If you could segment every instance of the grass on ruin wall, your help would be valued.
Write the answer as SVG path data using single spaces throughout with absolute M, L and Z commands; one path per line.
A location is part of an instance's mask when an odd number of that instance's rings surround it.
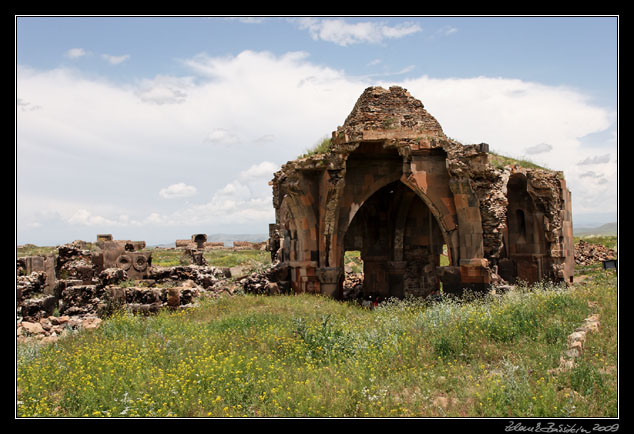
M 332 138 L 327 136 L 321 139 L 310 148 L 306 149 L 305 153 L 301 154 L 298 158 L 305 158 L 314 155 L 319 154 L 323 154 L 329 152 L 332 146 Z
M 50 345 L 22 344 L 17 345 L 17 416 L 140 417 L 178 416 L 183 417 L 301 417 L 342 416 L 359 417 L 442 416 L 459 417 L 611 417 L 617 415 L 617 290 L 615 273 L 596 266 L 584 270 L 591 276 L 574 285 L 574 290 L 545 285 L 467 301 L 448 300 L 433 304 L 412 300 L 390 302 L 372 310 L 314 295 L 274 296 L 238 296 L 204 300 L 197 308 L 179 312 L 164 311 L 154 316 L 142 317 L 120 312 L 105 320 L 99 329 L 79 332 Z M 573 370 L 551 375 L 567 345 L 567 337 L 589 314 L 600 314 L 600 331 L 588 335 L 583 355 Z
M 516 158 L 505 156 L 493 151 L 488 153 L 490 164 L 496 167 L 501 169 L 512 166 L 517 165 L 524 168 L 528 169 L 532 169 L 551 170 L 551 169 L 537 164 L 525 157 L 523 158 Z

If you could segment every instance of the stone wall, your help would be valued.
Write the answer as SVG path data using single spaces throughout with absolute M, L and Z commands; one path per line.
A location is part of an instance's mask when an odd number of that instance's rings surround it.
M 151 253 L 125 250 L 125 243 L 117 243 L 105 239 L 102 244 L 107 250 L 90 251 L 82 248 L 84 243 L 75 242 L 58 247 L 57 254 L 41 257 L 30 257 L 18 258 L 16 269 L 16 312 L 19 322 L 36 323 L 52 316 L 87 317 L 100 317 L 110 313 L 117 307 L 145 313 L 155 312 L 161 308 L 177 308 L 191 305 L 201 294 L 214 295 L 224 290 L 230 274 L 227 269 L 195 265 L 172 267 L 155 267 L 151 265 Z M 41 268 L 45 270 L 33 271 Z

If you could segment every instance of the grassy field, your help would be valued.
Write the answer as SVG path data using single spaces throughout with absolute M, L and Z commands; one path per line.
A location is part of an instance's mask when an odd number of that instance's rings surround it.
M 221 267 L 232 267 L 240 265 L 249 268 L 256 268 L 261 265 L 270 263 L 270 252 L 258 250 L 242 250 L 221 249 L 217 250 L 206 250 L 203 255 L 210 266 Z M 152 266 L 164 266 L 166 267 L 184 265 L 191 263 L 190 257 L 181 250 L 173 249 L 152 249 Z
M 17 416 L 136 417 L 435 417 L 613 417 L 617 415 L 617 290 L 615 273 L 596 266 L 583 270 L 588 276 L 571 289 L 540 285 L 495 296 L 480 297 L 467 301 L 448 300 L 430 305 L 419 300 L 392 301 L 372 310 L 318 296 L 238 296 L 203 300 L 198 308 L 176 313 L 167 311 L 147 318 L 120 312 L 105 320 L 99 329 L 80 332 L 47 346 L 23 343 L 17 346 Z M 572 370 L 551 375 L 567 345 L 567 336 L 591 314 L 600 314 L 600 331 L 588 335 L 583 355 Z
M 581 237 L 576 236 L 573 238 L 576 245 L 580 240 L 582 240 L 588 243 L 595 244 L 600 244 L 617 251 L 617 245 L 618 239 L 616 236 L 606 235 L 604 236 L 579 236 Z

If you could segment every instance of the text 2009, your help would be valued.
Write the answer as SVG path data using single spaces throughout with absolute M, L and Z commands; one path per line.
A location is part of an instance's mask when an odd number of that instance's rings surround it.
M 619 424 L 608 425 L 604 426 L 597 424 L 596 423 L 593 427 L 593 431 L 598 432 L 617 432 L 619 429 Z

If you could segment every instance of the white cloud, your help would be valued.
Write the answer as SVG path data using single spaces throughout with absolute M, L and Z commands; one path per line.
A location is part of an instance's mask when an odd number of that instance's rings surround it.
M 109 62 L 109 63 L 113 65 L 117 65 L 125 61 L 130 58 L 130 55 L 125 54 L 125 55 L 116 56 L 107 54 L 102 54 L 102 58 Z
M 163 198 L 168 199 L 190 197 L 196 194 L 197 190 L 194 186 L 190 186 L 183 183 L 177 183 L 169 186 L 160 190 L 159 195 Z
M 279 166 L 271 162 L 264 161 L 256 165 L 252 165 L 249 169 L 245 170 L 240 173 L 240 178 L 247 180 L 263 178 L 271 178 L 272 174 L 280 169 Z
M 207 143 L 216 144 L 222 144 L 226 145 L 235 144 L 239 142 L 240 140 L 238 136 L 223 128 L 217 128 L 219 129 L 214 129 L 207 135 L 203 141 Z
M 265 134 L 255 139 L 255 142 L 262 143 L 275 141 L 276 138 L 274 134 Z
M 159 75 L 152 79 L 143 79 L 138 84 L 138 88 L 136 92 L 140 99 L 146 102 L 158 104 L 171 104 L 184 102 L 188 98 L 188 93 L 194 88 L 193 79 L 190 77 L 176 77 Z
M 73 48 L 66 51 L 65 56 L 68 58 L 72 59 L 76 59 L 85 56 L 87 53 L 84 49 L 80 48 Z
M 389 26 L 385 24 L 374 22 L 369 22 L 349 23 L 341 19 L 327 19 L 301 18 L 296 21 L 301 29 L 308 30 L 314 40 L 322 40 L 342 46 L 361 43 L 380 43 L 387 39 L 393 39 L 400 38 L 423 30 L 418 24 L 405 23 L 394 26 Z
M 37 105 L 34 105 L 20 98 L 17 98 L 16 103 L 19 110 L 24 111 L 32 111 L 41 109 L 41 107 Z
M 526 153 L 531 154 L 537 154 L 544 153 L 548 152 L 552 150 L 552 146 L 548 144 L 544 143 L 542 143 L 537 145 L 526 148 Z
M 511 156 L 521 156 L 522 152 L 538 143 L 548 144 L 560 155 L 567 156 L 556 163 L 567 162 L 572 151 L 580 147 L 580 139 L 588 134 L 606 129 L 611 125 L 610 112 L 593 104 L 580 92 L 563 87 L 548 86 L 537 83 L 513 79 L 482 77 L 459 79 L 436 79 L 424 76 L 416 79 L 406 80 L 403 84 L 415 96 L 422 101 L 428 111 L 437 118 L 446 134 L 466 144 L 485 142 L 495 149 L 505 152 Z
M 455 33 L 458 32 L 458 28 L 453 26 L 447 25 L 449 26 L 440 27 L 442 28 L 438 29 L 436 33 L 442 35 L 447 36 Z
M 181 209 L 164 216 L 155 215 L 153 220 L 160 223 L 179 226 L 188 225 L 241 224 L 270 222 L 274 221 L 274 211 L 272 207 L 272 191 L 268 183 L 275 171 L 279 170 L 279 166 L 273 163 L 265 161 L 240 172 L 238 178 L 232 180 L 214 192 L 210 200 L 205 203 L 192 205 L 185 209 Z
M 424 76 L 399 82 L 370 82 L 335 69 L 313 64 L 305 52 L 293 52 L 278 56 L 268 52 L 244 51 L 235 56 L 213 57 L 201 54 L 182 62 L 191 72 L 183 77 L 160 76 L 126 85 L 116 84 L 65 69 L 39 71 L 19 66 L 17 73 L 18 111 L 16 115 L 17 201 L 18 238 L 29 229 L 25 226 L 55 219 L 96 230 L 99 224 L 141 228 L 202 224 L 211 231 L 217 223 L 264 227 L 274 219 L 269 180 L 280 165 L 297 157 L 309 146 L 341 125 L 364 89 L 371 85 L 403 85 L 440 122 L 446 134 L 466 144 L 484 142 L 506 155 L 519 157 L 536 144 L 549 144 L 552 150 L 534 156 L 553 170 L 563 170 L 573 197 L 573 211 L 616 209 L 616 145 L 596 177 L 580 176 L 588 172 L 576 163 L 607 154 L 606 147 L 580 146 L 581 137 L 608 129 L 614 119 L 609 111 L 592 103 L 582 92 L 513 79 L 484 77 L 436 79 Z M 195 184 L 198 202 L 181 210 L 175 201 L 155 201 L 159 186 L 169 186 L 173 179 L 186 179 Z M 40 110 L 21 110 L 36 105 Z
M 608 154 L 604 154 L 602 155 L 598 155 L 590 157 L 588 157 L 582 161 L 581 161 L 576 164 L 581 165 L 592 165 L 608 163 L 610 160 L 610 155 Z
M 73 224 L 90 226 L 105 225 L 114 225 L 115 221 L 106 218 L 98 215 L 94 215 L 89 211 L 84 209 L 80 209 L 72 215 L 68 220 L 68 223 Z
M 598 179 L 603 177 L 603 175 L 599 173 L 597 173 L 593 171 L 587 171 L 589 172 L 584 172 L 579 175 L 580 177 L 585 178 L 589 178 Z

